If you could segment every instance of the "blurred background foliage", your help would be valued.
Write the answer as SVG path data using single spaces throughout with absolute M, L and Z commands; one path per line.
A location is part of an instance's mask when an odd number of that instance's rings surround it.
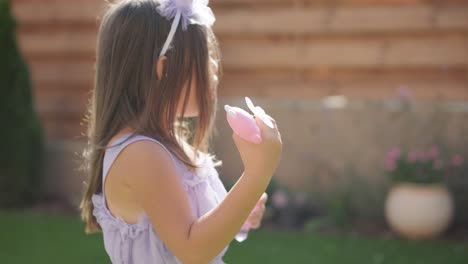
M 17 42 L 15 20 L 12 16 L 10 2 L 5 0 L 0 0 L 0 7 L 0 114 L 0 120 L 2 124 L 0 131 L 1 148 L 0 155 L 0 207 L 13 207 L 30 205 L 38 199 L 42 177 L 44 147 L 42 135 L 42 128 L 35 110 L 32 89 L 32 85 L 29 70 L 20 52 Z

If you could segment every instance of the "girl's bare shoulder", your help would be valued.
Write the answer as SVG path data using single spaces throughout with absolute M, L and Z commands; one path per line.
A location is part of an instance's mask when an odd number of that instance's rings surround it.
M 127 169 L 134 174 L 139 171 L 151 171 L 164 169 L 165 170 L 175 169 L 173 164 L 171 155 L 167 149 L 161 144 L 157 142 L 150 140 L 138 140 L 129 144 L 123 149 L 119 155 L 119 157 L 124 170 Z

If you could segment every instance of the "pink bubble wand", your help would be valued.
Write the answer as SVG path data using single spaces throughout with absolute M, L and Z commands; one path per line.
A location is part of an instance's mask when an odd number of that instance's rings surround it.
M 246 111 L 241 108 L 225 105 L 224 108 L 227 114 L 227 120 L 230 126 L 237 135 L 243 139 L 252 143 L 257 144 L 261 143 L 262 139 L 261 136 L 261 132 L 253 116 Z M 260 118 L 269 127 L 273 128 L 273 125 L 271 121 L 267 116 L 265 112 L 260 106 L 255 106 L 250 99 L 251 98 L 245 97 L 246 103 L 248 107 L 252 112 L 256 116 Z
M 224 108 L 227 114 L 227 120 L 230 126 L 237 135 L 243 139 L 252 143 L 257 144 L 261 143 L 262 139 L 261 136 L 261 132 L 253 116 L 246 111 L 240 108 L 236 107 L 232 107 L 226 104 Z M 248 107 L 252 112 L 256 116 L 260 118 L 266 125 L 272 128 L 274 127 L 273 124 L 266 114 L 264 110 L 259 106 L 255 106 L 249 98 L 245 96 L 246 103 Z M 251 224 L 248 220 L 244 223 L 239 232 L 235 237 L 238 242 L 242 242 L 246 240 L 249 232 L 251 228 Z M 252 210 L 251 215 L 255 213 L 259 210 L 259 205 L 258 202 L 254 209 Z

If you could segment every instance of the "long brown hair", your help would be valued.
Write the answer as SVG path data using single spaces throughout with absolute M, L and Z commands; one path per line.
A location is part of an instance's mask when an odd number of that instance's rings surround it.
M 87 175 L 84 192 L 80 206 L 82 218 L 86 224 L 86 233 L 95 232 L 101 229 L 92 213 L 94 207 L 91 201 L 92 195 L 102 191 L 102 164 L 105 150 L 111 138 L 124 128 L 130 125 L 135 134 L 145 135 L 157 139 L 167 147 L 184 163 L 191 168 L 197 167 L 180 145 L 180 140 L 187 141 L 188 137 L 195 152 L 202 151 L 207 152 L 215 118 L 217 94 L 217 83 L 213 77 L 220 74 L 219 67 L 211 67 L 210 60 L 219 61 L 219 52 L 217 42 L 211 28 L 198 25 L 189 25 L 187 30 L 183 31 L 179 25 L 170 48 L 166 54 L 167 58 L 163 71 L 163 77 L 159 81 L 156 75 L 156 63 L 163 45 L 169 33 L 171 21 L 167 20 L 157 12 L 158 0 L 123 0 L 109 5 L 102 17 L 97 43 L 95 84 L 91 96 L 86 117 L 88 145 L 83 154 L 84 161 L 83 165 Z M 186 108 L 190 92 L 191 82 L 195 82 L 197 103 L 199 114 L 190 130 L 186 124 L 184 116 L 177 116 L 177 104 L 180 98 L 185 98 L 182 113 Z

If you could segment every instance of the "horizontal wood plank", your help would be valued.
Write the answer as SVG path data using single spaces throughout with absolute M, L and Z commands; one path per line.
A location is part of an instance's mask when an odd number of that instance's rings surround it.
M 295 6 L 299 7 L 308 6 L 367 6 L 409 6 L 425 4 L 442 5 L 464 4 L 468 3 L 468 0 L 443 0 L 439 1 L 427 0 L 360 0 L 257 0 L 253 1 L 249 0 L 224 0 L 220 1 L 211 1 L 211 5 L 218 7 L 257 7 L 259 8 L 267 6 Z
M 65 119 L 61 118 L 41 117 L 40 119 L 45 131 L 45 136 L 49 139 L 73 139 L 71 140 L 85 139 L 84 135 L 86 132 L 86 125 L 82 124 L 82 120 L 78 118 L 73 118 Z
M 324 7 L 316 8 L 280 8 L 221 10 L 216 13 L 217 19 L 214 28 L 217 34 L 223 35 L 230 34 L 314 34 L 326 32 L 344 32 L 342 33 L 411 31 L 422 30 L 427 31 L 447 29 L 456 30 L 468 30 L 468 6 L 436 7 L 429 5 L 407 7 L 396 6 L 342 7 L 332 10 Z M 88 25 L 90 29 L 96 30 L 98 22 L 97 20 L 105 8 L 102 3 L 98 2 L 80 3 L 82 2 L 68 3 L 59 2 L 55 4 L 45 5 L 41 2 L 33 3 L 16 4 L 14 11 L 19 20 L 21 27 L 32 27 L 36 29 L 42 24 L 48 29 L 55 28 L 50 26 L 58 23 Z
M 414 95 L 415 99 L 422 100 L 430 100 L 439 97 L 446 100 L 468 100 L 468 85 L 464 81 L 425 79 L 418 80 L 397 78 L 391 79 L 379 78 L 381 79 L 339 80 L 334 79 L 328 80 L 304 80 L 292 78 L 273 78 L 236 78 L 224 80 L 223 85 L 220 87 L 219 94 L 226 97 L 235 97 L 240 95 L 247 96 L 272 97 L 305 98 L 319 98 L 332 95 L 343 95 L 355 99 L 363 98 L 374 99 L 382 99 L 395 97 L 401 87 L 408 87 Z
M 29 65 L 31 70 L 32 77 L 35 82 L 46 83 L 53 83 L 57 85 L 61 85 L 65 88 L 69 85 L 75 85 L 91 86 L 94 82 L 94 63 L 89 63 L 72 62 L 61 62 L 43 63 L 39 62 L 31 61 Z
M 255 10 L 244 9 L 236 11 L 220 12 L 218 20 L 214 27 L 216 32 L 221 35 L 228 34 L 313 34 L 328 33 L 401 32 L 448 30 L 468 31 L 468 8 L 464 7 L 456 8 L 445 8 L 435 9 L 429 6 L 416 7 L 388 7 L 340 8 L 333 12 L 323 8 L 299 9 Z
M 233 41 L 222 43 L 224 63 L 225 67 L 238 68 L 276 68 L 281 67 L 285 68 L 300 69 L 317 66 L 367 67 L 415 67 L 423 65 L 439 66 L 466 65 L 468 49 L 467 51 L 467 37 L 456 37 L 452 38 L 440 39 L 431 38 L 414 40 L 408 39 L 384 40 L 372 40 L 324 41 L 288 41 L 282 42 L 254 41 Z
M 97 36 L 95 32 L 81 33 L 70 31 L 68 32 L 57 32 L 52 34 L 32 33 L 28 33 L 24 34 L 20 32 L 18 36 L 19 38 L 20 47 L 27 55 L 32 54 L 54 54 L 61 53 L 65 54 L 76 53 L 85 55 L 85 56 L 95 52 Z
M 36 96 L 35 100 L 36 102 L 36 107 L 40 114 L 44 116 L 58 118 L 65 118 L 63 119 L 74 118 L 84 115 L 86 108 L 88 100 L 88 94 L 81 92 L 73 93 L 72 95 L 64 89 L 60 90 L 57 89 L 50 91 L 43 89 L 35 92 Z
M 52 3 L 46 3 L 43 1 L 16 1 L 13 5 L 13 13 L 21 23 L 45 23 L 49 24 L 51 22 L 84 22 L 97 24 L 97 20 L 98 16 L 102 15 L 104 10 L 106 9 L 106 5 L 104 1 L 62 1 L 56 1 Z
M 320 79 L 303 78 L 292 76 L 256 76 L 228 75 L 222 80 L 219 90 L 219 96 L 238 96 L 293 97 L 319 98 L 330 95 L 343 95 L 355 98 L 360 98 L 382 99 L 394 96 L 400 87 L 407 87 L 413 91 L 415 99 L 428 100 L 440 95 L 447 100 L 468 100 L 468 87 L 466 80 L 447 78 L 422 78 L 418 79 L 405 77 L 368 78 L 350 78 L 345 76 L 340 78 Z M 58 87 L 51 86 L 47 87 L 40 87 L 36 92 L 36 100 L 37 108 L 43 116 L 56 118 L 78 118 L 84 115 L 89 97 L 90 91 L 86 89 L 69 89 Z
M 366 6 L 370 5 L 375 6 L 377 5 L 382 6 L 409 6 L 425 4 L 442 5 L 464 4 L 468 3 L 468 0 L 445 0 L 441 1 L 427 0 L 356 0 L 257 0 L 253 1 L 249 0 L 210 0 L 210 6 L 216 9 L 223 8 L 231 8 L 236 7 L 241 8 L 254 7 L 277 6 L 285 7 L 294 6 L 324 6 L 322 5 L 331 6 Z M 15 4 L 25 4 L 38 2 L 36 0 L 11 0 Z M 96 3 L 103 2 L 106 0 L 79 0 L 83 3 Z M 57 3 L 57 0 L 41 0 L 41 3 L 49 4 L 52 3 Z M 71 3 L 76 2 L 76 0 L 60 0 L 61 3 Z
M 400 38 L 392 39 L 358 39 L 336 40 L 331 39 L 270 41 L 266 40 L 234 40 L 227 42 L 222 42 L 223 60 L 225 66 L 236 68 L 258 68 L 264 67 L 268 68 L 287 67 L 298 69 L 322 65 L 329 66 L 362 67 L 410 67 L 424 65 L 440 66 L 461 65 L 466 65 L 468 40 L 467 36 L 454 36 L 441 39 L 432 37 L 411 39 Z M 94 34 L 74 34 L 66 32 L 45 37 L 40 34 L 36 35 L 32 34 L 20 35 L 21 45 L 27 57 L 35 54 L 83 54 L 88 57 L 94 52 L 95 38 Z
M 289 78 L 298 78 L 314 80 L 333 79 L 367 79 L 371 78 L 382 79 L 392 78 L 409 79 L 417 79 L 421 78 L 426 79 L 449 79 L 461 81 L 467 81 L 468 77 L 466 74 L 467 68 L 464 64 L 457 67 L 449 66 L 439 66 L 403 67 L 384 68 L 380 67 L 365 67 L 361 68 L 347 67 L 330 67 L 321 65 L 301 70 L 297 70 L 288 68 L 268 69 L 263 69 L 233 68 L 225 67 L 223 76 L 220 80 L 224 82 L 226 77 L 228 82 L 235 78 L 274 78 L 277 76 Z M 85 91 L 91 90 L 94 84 L 94 63 L 59 62 L 36 62 L 34 61 L 29 64 L 33 80 L 41 89 L 71 89 Z

